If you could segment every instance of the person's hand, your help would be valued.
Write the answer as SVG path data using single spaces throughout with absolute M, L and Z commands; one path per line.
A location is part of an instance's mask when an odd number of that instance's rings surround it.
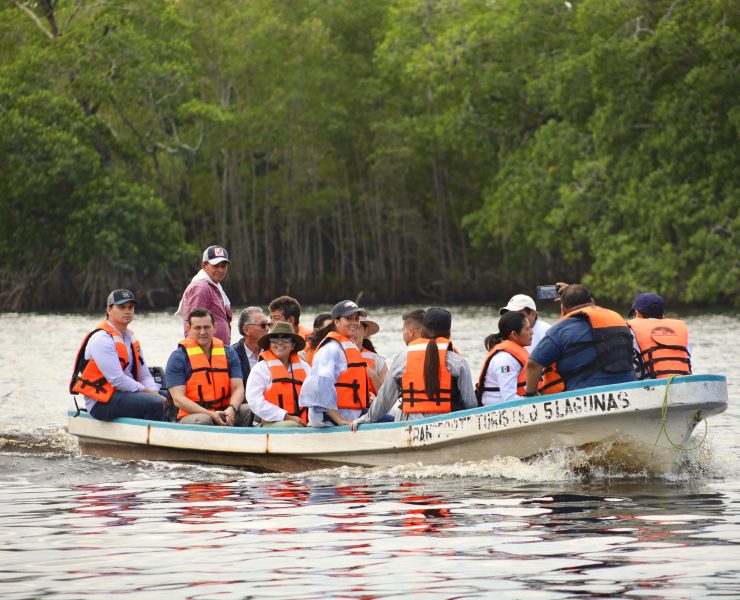
M 558 294 L 558 297 L 553 300 L 556 302 L 560 302 L 561 300 L 560 296 L 562 292 L 569 284 L 564 282 L 556 282 L 555 287 L 556 285 L 556 290 Z
M 225 418 L 228 426 L 232 426 L 235 424 L 236 420 L 237 413 L 236 409 L 229 405 L 223 412 Z
M 350 425 L 350 430 L 354 432 L 357 432 L 360 424 L 356 421 L 352 421 Z
M 162 397 L 158 391 L 146 388 L 143 389 L 142 392 L 158 396 Z
M 224 411 L 211 411 L 210 415 L 214 424 L 218 426 L 228 426 L 228 419 Z
M 299 426 L 304 427 L 306 426 L 304 422 L 302 421 L 300 417 L 293 415 L 286 415 L 285 419 L 283 420 L 290 421 L 297 423 Z

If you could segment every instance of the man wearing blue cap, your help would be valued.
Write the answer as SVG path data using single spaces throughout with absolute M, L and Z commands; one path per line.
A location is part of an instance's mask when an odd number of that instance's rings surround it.
M 641 293 L 636 296 L 628 316 L 632 318 L 627 323 L 632 331 L 635 357 L 635 368 L 638 379 L 666 378 L 672 375 L 687 375 L 691 373 L 691 347 L 686 324 L 682 320 L 665 318 L 665 303 L 662 297 L 654 293 Z
M 202 258 L 201 269 L 193 278 L 184 293 L 179 306 L 175 314 L 181 314 L 183 319 L 183 325 L 185 337 L 189 336 L 189 316 L 192 310 L 199 308 L 206 308 L 212 313 L 215 324 L 215 337 L 230 346 L 232 313 L 230 301 L 223 288 L 221 283 L 226 276 L 228 267 L 230 263 L 228 252 L 222 246 L 212 245 L 205 249 Z
M 132 292 L 125 289 L 117 289 L 110 293 L 107 302 L 107 318 L 86 336 L 78 352 L 69 393 L 84 395 L 86 408 L 89 414 L 97 419 L 107 421 L 122 417 L 137 418 L 160 421 L 164 419 L 165 399 L 158 393 L 160 388 L 151 375 L 144 359 L 139 342 L 128 326 L 133 319 L 136 301 Z

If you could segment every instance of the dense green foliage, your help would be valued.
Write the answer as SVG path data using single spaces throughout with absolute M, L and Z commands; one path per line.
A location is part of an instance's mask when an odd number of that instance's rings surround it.
M 736 140 L 740 123 L 740 3 L 729 0 L 135 0 L 110 2 L 5 0 L 0 5 L 0 295 L 2 308 L 96 307 L 111 287 L 130 286 L 154 305 L 173 304 L 198 265 L 199 251 L 211 242 L 226 245 L 233 257 L 227 288 L 235 303 L 265 301 L 285 291 L 305 301 L 330 301 L 364 290 L 366 302 L 500 298 L 554 280 L 585 281 L 599 297 L 623 302 L 637 291 L 655 290 L 675 302 L 740 304 L 740 149 Z

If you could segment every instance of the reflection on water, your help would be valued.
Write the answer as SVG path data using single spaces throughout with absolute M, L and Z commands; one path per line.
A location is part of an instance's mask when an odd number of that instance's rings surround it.
M 479 478 L 412 481 L 391 478 L 376 482 L 327 474 L 317 477 L 244 476 L 197 482 L 166 478 L 57 487 L 38 484 L 4 485 L 0 495 L 4 531 L 0 543 L 4 559 L 0 575 L 5 598 L 52 596 L 76 597 L 139 591 L 148 597 L 239 598 L 262 595 L 307 598 L 333 596 L 372 598 L 420 595 L 427 597 L 568 597 L 575 595 L 619 596 L 626 594 L 691 597 L 716 589 L 740 591 L 736 577 L 740 528 L 737 495 L 706 485 L 625 480 L 548 486 Z

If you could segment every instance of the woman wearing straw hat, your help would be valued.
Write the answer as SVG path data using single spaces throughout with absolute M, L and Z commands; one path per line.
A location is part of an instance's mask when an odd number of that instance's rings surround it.
M 256 417 L 261 420 L 260 427 L 304 427 L 307 422 L 306 410 L 299 407 L 299 396 L 304 381 L 311 370 L 310 366 L 297 355 L 305 346 L 305 341 L 301 336 L 295 333 L 290 323 L 284 322 L 275 322 L 267 333 L 260 337 L 257 345 L 263 350 L 258 362 L 253 368 L 247 381 L 246 400 Z
M 375 396 L 382 385 L 388 370 L 386 359 L 378 354 L 370 337 L 379 332 L 380 326 L 375 322 L 365 318 L 361 318 L 360 323 L 361 327 L 358 328 L 354 340 L 360 350 L 363 357 L 367 365 L 368 374 L 370 381 L 370 392 Z

